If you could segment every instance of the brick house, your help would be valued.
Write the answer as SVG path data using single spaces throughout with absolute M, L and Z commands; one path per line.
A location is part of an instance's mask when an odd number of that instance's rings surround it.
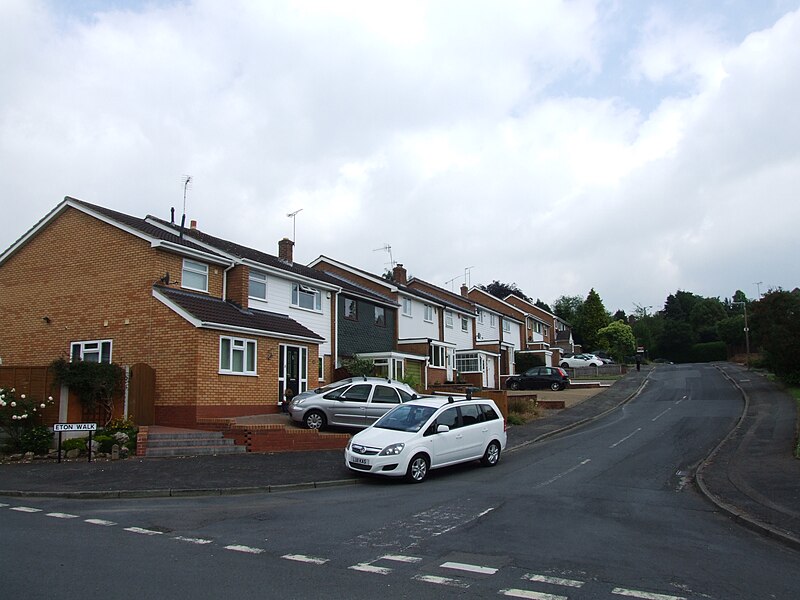
M 333 355 L 331 328 L 339 286 L 306 268 L 292 265 L 290 240 L 281 241 L 283 259 L 250 251 L 153 217 L 138 218 L 67 197 L 0 256 L 0 358 L 4 365 L 46 365 L 60 356 L 128 365 L 146 364 L 155 371 L 154 424 L 193 427 L 201 418 L 230 417 L 275 411 L 285 387 L 297 386 L 295 392 L 326 377 L 325 355 Z M 81 416 L 69 414 L 69 420 L 80 420 Z
M 525 313 L 525 350 L 540 356 L 546 366 L 558 365 L 560 361 L 560 349 L 555 345 L 557 331 L 556 324 L 557 316 L 517 296 L 509 294 L 504 300 Z
M 387 375 L 394 378 L 409 377 L 417 381 L 421 390 L 433 385 L 455 380 L 456 372 L 455 360 L 457 343 L 446 339 L 443 330 L 445 302 L 424 290 L 410 286 L 406 270 L 401 263 L 394 266 L 391 280 L 364 271 L 325 256 L 320 256 L 309 265 L 391 300 L 396 317 L 391 348 L 385 338 L 386 347 L 382 351 L 358 352 L 358 357 L 367 358 L 387 367 Z
M 468 288 L 462 285 L 461 294 L 476 304 L 477 310 L 477 330 L 480 334 L 480 339 L 476 341 L 477 347 L 481 347 L 490 352 L 497 353 L 499 357 L 498 387 L 502 387 L 506 378 L 515 373 L 515 352 L 522 350 L 525 346 L 524 328 L 525 324 L 525 313 L 513 305 L 492 295 L 477 287 Z
M 476 329 L 478 309 L 474 302 L 460 294 L 454 293 L 417 278 L 411 278 L 408 283 L 409 287 L 422 292 L 437 299 L 444 307 L 439 323 L 442 340 L 455 344 L 455 368 L 459 380 L 484 388 L 499 388 L 499 351 L 487 350 L 483 334 Z M 479 335 L 483 344 L 478 345 Z

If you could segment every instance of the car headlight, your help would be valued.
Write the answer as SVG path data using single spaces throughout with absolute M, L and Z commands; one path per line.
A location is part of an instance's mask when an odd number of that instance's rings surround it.
M 304 399 L 293 399 L 290 404 L 291 405 L 295 406 L 299 406 L 303 405 L 304 401 Z
M 352 438 L 350 438 L 347 443 L 346 446 L 346 450 L 349 452 L 352 444 Z
M 404 448 L 404 443 L 398 443 L 386 447 L 380 452 L 379 456 L 392 456 L 400 454 Z

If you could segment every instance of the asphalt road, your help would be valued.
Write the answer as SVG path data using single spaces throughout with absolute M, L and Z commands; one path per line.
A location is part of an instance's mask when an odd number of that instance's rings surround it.
M 373 479 L 362 485 L 299 492 L 210 498 L 163 498 L 91 501 L 50 498 L 5 499 L 0 516 L 6 558 L 0 562 L 3 597 L 37 598 L 103 596 L 118 598 L 219 598 L 225 596 L 271 598 L 380 598 L 516 597 L 540 600 L 634 598 L 653 600 L 796 598 L 800 587 L 800 553 L 738 526 L 696 493 L 689 480 L 693 469 L 729 431 L 741 413 L 741 397 L 713 367 L 693 365 L 656 371 L 641 394 L 633 401 L 592 424 L 505 455 L 492 470 L 471 465 L 435 472 L 422 486 Z

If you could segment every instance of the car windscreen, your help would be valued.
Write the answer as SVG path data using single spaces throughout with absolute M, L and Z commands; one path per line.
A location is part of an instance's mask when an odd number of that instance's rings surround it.
M 436 411 L 433 407 L 404 404 L 393 409 L 378 420 L 372 427 L 385 429 L 409 432 L 418 432 Z

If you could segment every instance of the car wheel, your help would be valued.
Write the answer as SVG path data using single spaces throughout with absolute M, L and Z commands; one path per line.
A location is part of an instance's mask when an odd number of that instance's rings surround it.
M 501 449 L 500 444 L 496 441 L 492 441 L 487 447 L 481 462 L 484 466 L 494 466 L 498 463 L 500 456 Z
M 566 362 L 562 362 L 560 366 L 562 368 L 569 368 L 569 364 Z
M 325 427 L 326 423 L 326 418 L 321 412 L 317 411 L 311 411 L 304 416 L 304 422 L 307 428 L 314 430 L 319 430 Z
M 421 483 L 426 479 L 429 469 L 429 462 L 427 457 L 423 454 L 416 454 L 411 460 L 407 469 L 406 478 L 409 482 L 416 483 Z
M 550 389 L 553 391 L 559 391 L 563 388 L 561 383 L 553 381 L 550 385 Z
M 512 381 L 508 383 L 507 388 L 510 390 L 515 390 L 513 391 L 519 390 L 520 386 L 518 381 Z

